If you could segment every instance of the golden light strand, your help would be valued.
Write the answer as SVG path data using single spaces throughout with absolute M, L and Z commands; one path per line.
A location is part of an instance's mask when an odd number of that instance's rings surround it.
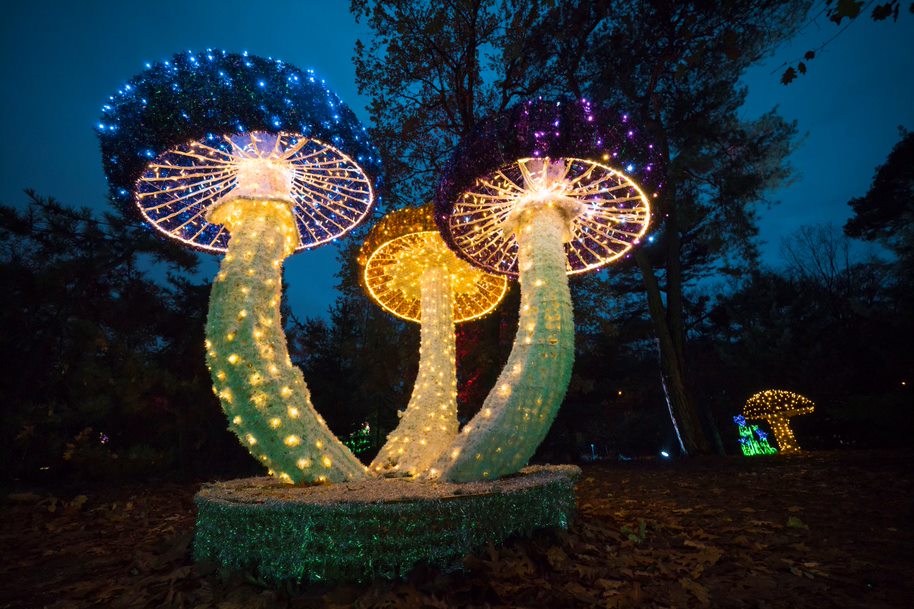
M 785 390 L 767 390 L 755 394 L 749 398 L 743 409 L 743 416 L 747 419 L 759 419 L 766 420 L 770 425 L 781 453 L 799 452 L 800 448 L 788 420 L 792 417 L 809 414 L 814 411 L 814 403 L 804 396 Z

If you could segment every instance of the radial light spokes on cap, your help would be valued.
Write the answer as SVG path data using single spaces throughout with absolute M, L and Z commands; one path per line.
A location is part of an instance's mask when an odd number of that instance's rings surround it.
M 505 230 L 505 222 L 516 209 L 537 197 L 563 198 L 576 213 L 576 220 L 571 228 L 571 238 L 566 247 L 568 274 L 582 273 L 618 259 L 633 247 L 647 230 L 650 214 L 649 198 L 628 176 L 603 164 L 576 158 L 554 159 L 523 158 L 479 180 L 456 201 L 448 224 L 455 246 L 482 266 L 493 272 L 516 275 L 517 241 L 513 232 Z
M 645 234 L 650 218 L 650 202 L 660 185 L 659 160 L 652 144 L 641 141 L 626 115 L 616 116 L 581 100 L 529 101 L 480 121 L 459 145 L 438 187 L 436 220 L 446 241 L 462 258 L 490 272 L 518 278 L 522 288 L 518 330 L 508 361 L 479 411 L 434 467 L 448 481 L 468 481 L 514 474 L 528 461 L 548 431 L 568 388 L 574 353 L 574 323 L 567 275 L 595 270 L 624 256 Z
M 386 310 L 399 317 L 411 321 L 422 321 L 421 308 L 421 277 L 425 269 L 431 266 L 440 266 L 445 269 L 453 297 L 454 322 L 459 323 L 485 316 L 494 309 L 503 297 L 507 289 L 507 283 L 504 278 L 488 274 L 458 259 L 447 247 L 437 231 L 425 231 L 404 235 L 386 242 L 374 252 L 367 263 L 364 277 L 366 286 L 373 299 Z
M 320 245 L 344 234 L 361 221 L 371 207 L 373 196 L 371 182 L 358 164 L 336 148 L 321 141 L 296 134 L 252 132 L 225 137 L 217 141 L 194 141 L 169 150 L 150 163 L 137 182 L 136 201 L 142 213 L 158 230 L 201 249 L 220 252 L 226 250 L 229 234 L 223 226 L 209 222 L 208 213 L 222 201 L 230 197 L 255 197 L 286 200 L 291 203 L 299 235 L 298 250 Z

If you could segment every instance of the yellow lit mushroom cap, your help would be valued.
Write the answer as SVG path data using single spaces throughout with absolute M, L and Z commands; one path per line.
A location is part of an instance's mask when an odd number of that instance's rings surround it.
M 397 210 L 382 218 L 374 227 L 360 249 L 358 260 L 363 269 L 362 278 L 363 285 L 372 299 L 385 310 L 405 320 L 421 322 L 420 279 L 426 269 L 436 266 L 444 266 L 451 279 L 451 290 L 455 323 L 477 319 L 491 312 L 503 298 L 507 290 L 507 279 L 486 273 L 458 258 L 447 246 L 439 233 L 433 217 L 433 206 L 429 204 L 421 207 Z
M 774 416 L 793 416 L 812 413 L 814 409 L 814 403 L 804 396 L 785 390 L 766 390 L 755 394 L 749 398 L 744 406 L 743 413 L 747 419 L 763 419 Z

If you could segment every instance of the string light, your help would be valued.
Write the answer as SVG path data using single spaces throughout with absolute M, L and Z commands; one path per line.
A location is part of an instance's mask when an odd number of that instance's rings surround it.
M 120 201 L 132 198 L 142 213 L 160 232 L 196 248 L 226 252 L 212 288 L 206 327 L 206 357 L 220 401 L 234 431 L 251 453 L 284 483 L 339 481 L 366 478 L 366 469 L 334 435 L 312 405 L 302 373 L 290 363 L 280 312 L 283 260 L 296 251 L 320 245 L 351 230 L 373 206 L 375 183 L 362 167 L 378 166 L 372 149 L 354 115 L 324 86 L 300 84 L 303 73 L 281 62 L 221 52 L 205 62 L 182 54 L 134 78 L 106 108 L 105 130 L 99 132 L 108 180 Z M 300 132 L 275 131 L 280 124 L 300 125 Z
M 457 483 L 513 474 L 526 464 L 549 430 L 567 389 L 574 355 L 574 333 L 568 274 L 587 272 L 619 259 L 638 243 L 647 230 L 650 217 L 649 195 L 633 176 L 620 170 L 619 151 L 635 131 L 605 124 L 606 116 L 585 102 L 568 103 L 537 100 L 522 104 L 484 121 L 460 145 L 438 190 L 436 219 L 446 241 L 463 258 L 488 271 L 520 278 L 521 304 L 518 329 L 509 359 L 478 413 L 433 466 L 442 479 Z M 645 163 L 645 184 L 660 187 L 649 175 L 657 166 L 656 161 Z M 590 159 L 618 159 L 612 166 Z M 641 158 L 652 158 L 652 147 L 646 147 Z
M 350 434 L 344 443 L 355 455 L 360 455 L 371 449 L 370 426 L 366 421 L 362 426 Z
M 776 441 L 781 453 L 799 452 L 800 448 L 789 423 L 791 417 L 809 414 L 814 411 L 814 403 L 804 396 L 785 390 L 767 390 L 755 394 L 748 399 L 743 409 L 743 416 L 747 419 L 760 419 L 765 420 L 770 424 Z
M 403 209 L 387 215 L 374 227 L 360 250 L 359 261 L 364 267 L 362 279 L 368 293 L 382 308 L 404 319 L 421 322 L 421 333 L 419 370 L 408 406 L 400 414 L 401 420 L 369 467 L 374 472 L 384 475 L 414 476 L 425 472 L 450 444 L 458 429 L 455 339 L 454 324 L 478 318 L 495 309 L 507 290 L 507 279 L 490 275 L 457 258 L 446 246 L 435 228 L 432 205 Z
M 374 226 L 360 249 L 358 260 L 363 268 L 361 279 L 365 289 L 377 304 L 392 314 L 408 321 L 421 322 L 421 276 L 429 267 L 443 268 L 444 277 L 450 285 L 454 324 L 484 317 L 494 310 L 507 292 L 507 280 L 482 271 L 456 257 L 441 238 L 434 220 L 433 206 L 429 205 L 401 209 L 386 215 Z
M 259 191 L 239 192 L 239 186 L 265 184 L 290 196 L 299 232 L 296 250 L 314 247 L 346 234 L 366 216 L 373 199 L 371 181 L 354 161 L 334 147 L 315 139 L 287 133 L 252 132 L 223 137 L 220 142 L 192 141 L 164 152 L 148 165 L 136 184 L 136 202 L 145 219 L 161 232 L 200 249 L 217 252 L 226 252 L 229 233 L 224 226 L 214 225 L 207 220 L 207 213 L 228 194 L 234 197 L 258 197 Z
M 252 256 L 237 255 L 223 258 L 219 278 L 214 282 L 206 328 L 213 351 L 206 356 L 210 370 L 225 370 L 225 377 L 214 376 L 224 410 L 232 422 L 230 428 L 247 439 L 248 448 L 255 457 L 268 464 L 274 475 L 284 482 L 318 482 L 320 477 L 333 481 L 365 477 L 364 468 L 346 447 L 335 437 L 315 410 L 300 370 L 290 364 L 280 319 L 279 298 L 281 287 L 281 268 L 273 265 L 273 260 L 282 259 L 293 252 L 298 236 L 290 204 L 276 199 L 259 200 L 242 198 L 227 200 L 210 213 L 210 217 L 232 233 L 228 252 L 252 251 Z M 335 465 L 331 468 L 301 468 L 301 462 L 322 462 L 326 459 Z M 277 280 L 268 285 L 262 278 L 271 275 Z M 221 356 L 230 348 L 234 350 L 229 356 Z M 237 315 L 240 310 L 248 311 L 246 316 Z
M 569 274 L 584 273 L 623 256 L 644 237 L 650 217 L 649 202 L 658 196 L 663 183 L 662 158 L 658 148 L 645 138 L 645 130 L 634 127 L 629 116 L 591 105 L 589 101 L 535 99 L 517 105 L 500 114 L 484 119 L 461 143 L 442 176 L 436 195 L 436 220 L 446 241 L 461 257 L 493 273 L 517 276 L 517 242 L 513 234 L 500 235 L 502 224 L 522 200 L 551 198 L 557 205 L 565 197 L 576 200 L 574 213 L 579 216 L 568 228 L 566 268 Z M 555 171 L 564 174 L 565 180 L 553 180 L 539 191 L 527 190 L 532 164 L 550 158 Z
M 540 201 L 563 206 L 574 219 L 566 228 L 566 269 L 569 274 L 585 273 L 620 258 L 638 242 L 647 230 L 650 211 L 647 195 L 626 175 L 600 163 L 578 159 L 547 159 L 527 158 L 501 168 L 493 174 L 477 181 L 474 188 L 465 192 L 455 204 L 449 223 L 455 246 L 491 272 L 503 272 L 507 269 L 517 269 L 518 243 L 513 234 L 503 237 L 505 226 L 520 207 Z M 539 171 L 545 161 L 553 174 L 535 184 L 531 183 L 533 175 Z
M 260 132 L 273 134 L 279 140 L 279 149 L 298 158 L 293 163 L 296 223 L 301 237 L 299 248 L 309 247 L 345 234 L 344 229 L 366 213 L 380 184 L 381 163 L 364 127 L 349 107 L 310 70 L 303 71 L 281 60 L 210 49 L 200 53 L 178 53 L 168 61 L 152 63 L 105 102 L 96 128 L 112 199 L 127 208 L 139 203 L 147 220 L 156 228 L 199 249 L 224 252 L 229 235 L 220 227 L 205 223 L 205 198 L 219 196 L 243 169 L 244 143 L 237 147 L 229 140 Z M 146 178 L 146 185 L 136 185 L 141 176 Z M 137 191 L 147 193 L 137 201 Z

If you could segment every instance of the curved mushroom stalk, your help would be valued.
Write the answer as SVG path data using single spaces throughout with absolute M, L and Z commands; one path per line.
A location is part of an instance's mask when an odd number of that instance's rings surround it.
M 446 481 L 460 482 L 492 478 L 516 472 L 526 464 L 546 435 L 564 398 L 570 378 L 574 354 L 574 331 L 570 292 L 567 279 L 564 246 L 567 230 L 567 218 L 559 206 L 543 205 L 528 209 L 519 216 L 516 224 L 521 292 L 521 307 L 518 330 L 510 356 L 495 386 L 485 400 L 480 411 L 463 429 L 449 449 L 437 462 L 435 468 Z
M 798 414 L 806 414 L 806 412 L 793 412 L 795 413 L 771 414 L 765 418 L 770 424 L 779 449 L 781 453 L 792 453 L 799 452 L 800 448 L 790 424 L 789 417 Z
M 420 280 L 421 302 L 420 357 L 418 374 L 410 401 L 398 425 L 389 435 L 386 443 L 370 466 L 371 470 L 387 475 L 413 476 L 426 471 L 453 441 L 458 429 L 457 412 L 454 316 L 451 295 L 450 277 L 445 267 L 433 266 L 424 271 Z
M 365 468 L 333 434 L 314 408 L 301 371 L 291 363 L 280 318 L 282 262 L 294 250 L 298 237 L 294 219 L 288 205 L 280 201 L 238 198 L 222 204 L 211 213 L 213 223 L 224 224 L 231 233 L 228 249 L 212 289 L 206 327 L 208 364 L 215 384 L 214 389 L 230 421 L 230 428 L 250 451 L 279 478 L 290 483 L 338 481 L 367 477 Z

